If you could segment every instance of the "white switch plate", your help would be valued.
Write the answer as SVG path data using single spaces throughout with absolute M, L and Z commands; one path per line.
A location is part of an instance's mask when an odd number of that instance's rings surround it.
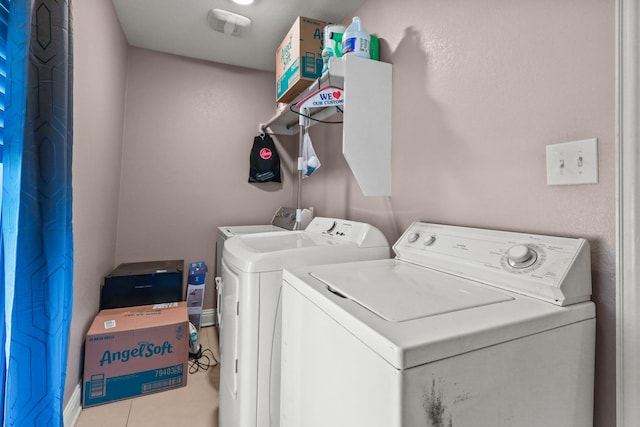
M 589 184 L 598 182 L 598 159 L 597 138 L 588 139 L 557 144 L 547 145 L 546 150 L 547 178 L 547 185 L 560 185 Z

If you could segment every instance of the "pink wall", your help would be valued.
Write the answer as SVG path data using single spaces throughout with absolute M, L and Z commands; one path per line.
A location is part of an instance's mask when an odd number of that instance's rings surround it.
M 380 227 L 392 242 L 414 220 L 588 238 L 592 246 L 593 296 L 598 308 L 595 426 L 615 426 L 615 162 L 615 89 L 615 1 L 594 0 L 552 1 L 504 0 L 470 1 L 405 0 L 401 2 L 368 0 L 358 12 L 366 29 L 382 38 L 382 60 L 393 63 L 393 109 L 392 196 L 388 198 L 364 198 L 340 153 L 341 126 L 315 125 L 310 133 L 323 166 L 303 183 L 303 204 L 313 205 L 319 215 L 340 216 L 371 222 Z M 599 138 L 599 184 L 554 187 L 546 186 L 545 145 L 594 137 Z
M 81 378 L 83 347 L 85 335 L 98 310 L 100 288 L 104 276 L 114 268 L 116 241 L 116 225 L 119 195 L 122 146 L 123 113 L 126 82 L 126 55 L 128 47 L 110 0 L 95 0 L 90 2 L 82 1 L 73 2 L 74 72 L 74 124 L 73 177 L 74 275 L 74 296 L 73 315 L 70 333 L 65 402 L 67 402 Z
M 118 226 L 117 263 L 169 259 L 184 259 L 186 264 L 197 261 L 205 261 L 209 267 L 205 308 L 214 307 L 215 240 L 218 226 L 269 223 L 277 207 L 290 204 L 292 180 L 285 179 L 282 184 L 271 183 L 257 185 L 248 183 L 249 153 L 260 122 L 270 117 L 275 111 L 275 74 L 228 66 L 130 47 L 122 172 Z M 280 146 L 283 167 L 292 162 L 286 152 L 294 145 Z
M 615 4 L 613 0 L 516 1 L 368 0 L 358 12 L 367 30 L 382 37 L 382 60 L 394 63 L 393 96 L 392 198 L 364 198 L 341 155 L 341 126 L 315 125 L 310 132 L 323 166 L 303 183 L 303 205 L 314 206 L 318 215 L 342 217 L 374 223 L 394 242 L 411 221 L 418 220 L 588 238 L 591 242 L 594 292 L 598 315 L 595 426 L 608 427 L 615 424 L 615 269 L 614 106 Z M 109 1 L 74 3 L 76 64 L 75 83 L 76 121 L 74 159 L 74 223 L 76 239 L 76 301 L 72 331 L 67 388 L 75 386 L 80 344 L 98 304 L 98 291 L 103 275 L 119 262 L 182 257 L 187 262 L 203 260 L 213 267 L 216 226 L 267 222 L 278 205 L 292 205 L 294 198 L 293 172 L 287 174 L 284 185 L 255 186 L 247 183 L 248 155 L 258 124 L 274 114 L 274 75 L 131 48 L 125 65 L 123 41 Z M 599 138 L 600 182 L 596 185 L 547 187 L 545 175 L 545 145 L 592 137 Z M 297 138 L 279 138 L 284 167 L 290 170 Z M 124 126 L 121 121 L 125 68 L 128 74 Z M 213 306 L 212 273 L 208 278 L 207 307 Z M 124 148 L 120 151 L 120 135 L 124 128 Z M 116 216 L 118 241 L 114 243 Z

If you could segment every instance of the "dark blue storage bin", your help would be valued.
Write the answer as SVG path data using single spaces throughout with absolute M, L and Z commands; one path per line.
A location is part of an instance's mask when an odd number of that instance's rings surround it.
M 101 291 L 100 310 L 105 309 L 173 302 L 184 300 L 184 293 L 182 288 L 184 265 L 184 260 L 170 260 L 166 261 L 157 261 L 130 263 L 122 263 L 105 278 Z

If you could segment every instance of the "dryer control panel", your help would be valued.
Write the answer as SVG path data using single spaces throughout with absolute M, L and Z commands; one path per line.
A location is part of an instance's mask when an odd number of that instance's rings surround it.
M 378 229 L 370 224 L 354 221 L 342 219 L 322 217 L 314 217 L 305 230 L 308 233 L 331 237 L 343 241 L 347 241 L 355 243 L 361 247 L 375 247 L 388 246 L 387 240 L 383 233 Z
M 271 224 L 287 230 L 294 230 L 296 223 L 296 208 L 280 207 L 273 216 Z M 304 230 L 307 226 L 313 217 L 313 208 L 305 209 L 307 208 L 301 210 L 301 229 Z
M 548 301 L 558 305 L 566 305 L 591 300 L 591 275 L 589 243 L 584 239 L 539 235 L 418 222 L 414 222 L 403 234 L 393 247 L 396 258 L 455 275 Z

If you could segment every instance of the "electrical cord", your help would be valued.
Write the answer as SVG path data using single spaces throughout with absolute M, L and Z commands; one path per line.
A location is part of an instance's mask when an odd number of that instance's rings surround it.
M 189 353 L 190 362 L 189 363 L 189 373 L 193 374 L 201 370 L 205 371 L 212 367 L 218 366 L 218 361 L 215 357 L 213 353 L 209 348 L 202 350 L 201 346 L 197 353 Z

